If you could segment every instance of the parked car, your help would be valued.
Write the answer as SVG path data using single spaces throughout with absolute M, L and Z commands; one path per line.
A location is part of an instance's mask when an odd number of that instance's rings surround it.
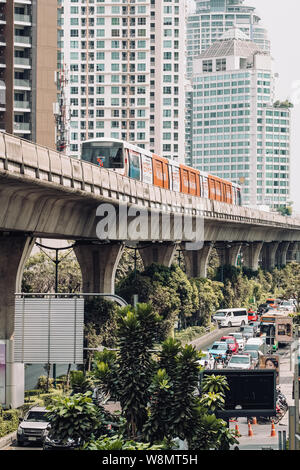
M 232 333 L 228 336 L 233 336 L 236 340 L 238 344 L 239 348 L 239 351 L 242 351 L 244 348 L 246 341 L 246 340 L 242 334 L 241 332 L 236 332 Z
M 223 341 L 227 343 L 229 353 L 233 354 L 238 353 L 239 347 L 239 346 L 235 338 L 231 336 L 224 336 L 220 339 L 221 343 Z
M 213 359 L 225 359 L 227 358 L 227 354 L 228 348 L 226 342 L 214 342 L 212 346 L 208 351 L 211 355 L 212 355 Z
M 251 326 L 248 325 L 240 327 L 241 334 L 242 333 L 246 340 L 250 338 L 255 336 L 255 334 L 253 326 L 252 326 Z
M 25 444 L 38 444 L 36 443 L 42 444 L 45 432 L 48 425 L 49 424 L 47 414 L 46 408 L 44 407 L 35 406 L 30 409 L 23 418 L 20 418 L 20 423 L 17 432 L 17 442 L 19 446 L 23 446 Z
M 218 327 L 226 327 L 239 326 L 248 324 L 248 317 L 247 310 L 243 308 L 232 308 L 230 309 L 226 309 L 218 310 L 213 316 L 213 320 L 217 323 Z
M 233 355 L 229 361 L 226 368 L 231 369 L 252 369 L 253 367 L 253 362 L 251 356 L 252 355 L 242 355 L 236 354 L 238 355 Z
M 201 351 L 201 352 L 203 356 L 198 362 L 200 365 L 206 369 L 213 369 L 214 365 L 214 359 L 210 353 L 208 352 L 210 351 Z

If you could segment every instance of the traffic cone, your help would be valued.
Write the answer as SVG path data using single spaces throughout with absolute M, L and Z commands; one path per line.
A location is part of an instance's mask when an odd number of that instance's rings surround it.
M 248 436 L 251 437 L 253 436 L 253 433 L 250 421 L 248 421 Z
M 271 435 L 271 437 L 276 437 L 275 425 L 273 420 L 272 420 Z
M 241 433 L 240 435 L 238 424 L 236 424 L 235 427 L 235 434 L 237 437 L 241 437 Z
M 255 425 L 257 424 L 257 419 L 258 418 L 254 417 L 252 419 L 252 424 Z

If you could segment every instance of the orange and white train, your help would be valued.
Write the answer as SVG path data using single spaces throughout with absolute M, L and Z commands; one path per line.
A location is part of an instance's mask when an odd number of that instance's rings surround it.
M 143 182 L 181 193 L 202 197 L 234 205 L 241 205 L 241 187 L 237 184 L 178 163 L 174 161 L 159 156 L 139 147 L 123 141 L 111 138 L 98 138 L 100 139 L 89 140 L 82 143 L 81 154 L 81 159 L 105 168 L 116 171 L 118 173 Z

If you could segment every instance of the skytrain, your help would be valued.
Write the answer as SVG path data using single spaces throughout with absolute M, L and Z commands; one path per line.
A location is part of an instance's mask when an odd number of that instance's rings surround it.
M 122 175 L 153 185 L 163 188 L 182 193 L 206 198 L 230 204 L 241 206 L 242 202 L 241 193 L 241 187 L 237 184 L 178 163 L 174 161 L 159 156 L 144 149 L 121 140 L 110 138 L 100 138 L 98 139 L 83 141 L 81 149 L 81 159 L 107 169 L 115 171 Z

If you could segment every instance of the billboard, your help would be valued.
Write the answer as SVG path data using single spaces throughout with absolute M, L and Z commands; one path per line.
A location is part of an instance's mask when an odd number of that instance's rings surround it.
M 6 401 L 6 396 L 5 392 L 6 388 L 6 345 L 4 341 L 0 341 L 0 405 L 5 405 Z
M 84 299 L 76 297 L 68 298 L 61 297 L 56 298 L 50 295 L 48 297 L 40 298 L 16 298 L 15 303 L 15 323 L 14 346 L 14 362 L 25 363 L 40 364 L 44 363 L 55 364 L 65 364 L 70 363 L 79 364 L 83 363 L 83 340 L 84 318 Z
M 241 370 L 219 369 L 217 370 L 205 370 L 200 373 L 200 394 L 201 392 L 201 385 L 204 377 L 209 375 L 222 376 L 226 376 L 229 388 L 225 395 L 225 403 L 224 410 L 216 412 L 216 416 L 224 419 L 234 417 L 276 416 L 276 370 L 267 369 L 263 370 Z
M 268 369 L 275 370 L 276 372 L 276 384 L 279 385 L 279 378 L 280 360 L 280 356 L 278 355 L 264 355 L 259 357 L 259 368 L 262 369 Z

